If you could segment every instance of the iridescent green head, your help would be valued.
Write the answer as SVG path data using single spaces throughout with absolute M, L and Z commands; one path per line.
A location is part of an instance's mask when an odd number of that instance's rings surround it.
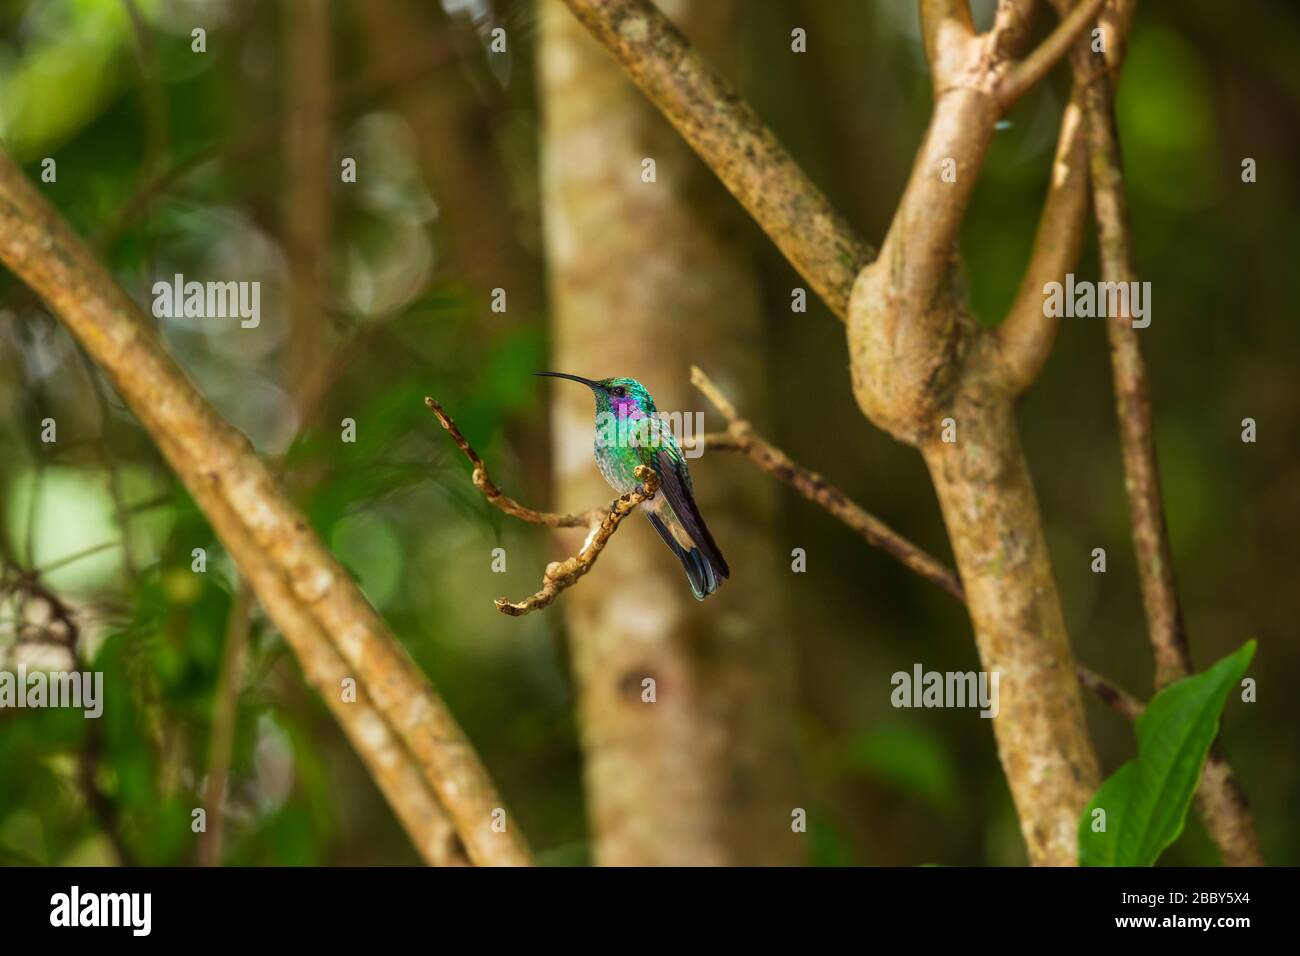
M 621 420 L 656 416 L 656 408 L 652 397 L 642 384 L 633 378 L 621 377 L 593 380 L 566 373 L 550 372 L 538 372 L 537 375 L 572 380 L 588 386 L 595 396 L 597 414 L 611 413 Z

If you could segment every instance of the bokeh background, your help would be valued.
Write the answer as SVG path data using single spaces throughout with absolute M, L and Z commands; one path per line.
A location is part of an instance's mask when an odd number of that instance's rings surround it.
M 440 689 L 479 750 L 543 864 L 584 864 L 594 859 L 567 626 L 556 609 L 515 620 L 496 613 L 493 598 L 531 593 L 556 544 L 488 507 L 421 399 L 435 394 L 489 460 L 498 483 L 532 504 L 552 501 L 549 392 L 530 372 L 547 367 L 552 338 L 543 235 L 536 3 L 495 0 L 359 0 L 320 4 L 239 0 L 6 0 L 0 3 L 0 138 L 35 181 L 51 157 L 58 179 L 41 187 L 145 307 L 155 278 L 242 278 L 262 281 L 262 325 L 161 318 L 157 331 L 208 399 L 271 460 L 316 528 Z M 0 281 L 0 659 L 103 670 L 108 704 L 99 722 L 65 711 L 0 710 L 0 863 L 189 863 L 202 858 L 189 824 L 213 767 L 213 715 L 229 700 L 234 715 L 221 860 L 233 864 L 417 863 L 413 849 L 274 629 L 240 592 L 236 570 L 145 434 L 60 325 L 6 272 Z M 1153 285 L 1153 324 L 1145 331 L 1169 521 L 1194 658 L 1203 667 L 1256 636 L 1259 702 L 1227 708 L 1223 742 L 1251 801 L 1267 861 L 1300 862 L 1300 655 L 1296 640 L 1300 513 L 1296 260 L 1300 260 L 1300 14 L 1287 0 L 1141 2 L 1117 101 L 1140 275 Z M 758 545 L 774 554 L 794 698 L 785 716 L 796 759 L 790 783 L 810 817 L 805 859 L 816 864 L 1020 864 L 1026 859 L 989 725 L 968 711 L 891 709 L 891 672 L 979 668 L 964 611 L 802 499 L 783 491 Z M 930 93 L 913 3 L 896 0 L 746 0 L 739 8 L 727 72 L 800 163 L 868 239 L 883 236 L 927 119 Z M 1145 698 L 1153 671 L 1133 564 L 1104 330 L 1099 320 L 1066 319 L 1047 369 L 1022 406 L 1021 422 L 1077 658 Z M 851 396 L 842 326 L 815 300 L 806 315 L 789 311 L 796 275 L 753 225 L 740 225 L 731 240 L 757 273 L 763 334 L 734 343 L 763 369 L 755 416 L 770 439 L 928 550 L 950 560 L 941 518 L 920 458 L 865 422 Z M 1061 69 L 1017 106 L 989 155 L 962 241 L 973 302 L 983 321 L 997 321 L 1019 284 L 1047 177 L 1069 73 Z M 1088 720 L 1106 773 L 1133 755 L 1133 733 L 1122 719 L 1087 697 Z M 1218 855 L 1194 815 L 1163 863 L 1215 863 Z M 247 655 L 223 682 L 223 647 L 246 626 Z M 707 455 L 692 470 L 703 489 L 720 480 Z M 339 182 L 340 158 L 357 159 L 357 183 Z M 786 572 L 791 548 L 808 553 L 806 573 Z M 1089 572 L 1092 548 L 1108 551 L 1107 574 Z M 808 31 L 808 53 L 790 53 L 793 28 Z M 1241 443 L 1242 418 L 1258 421 L 1258 443 Z M 506 29 L 508 54 L 489 50 L 493 28 Z M 509 289 L 507 312 L 491 310 L 493 287 Z M 193 27 L 206 29 L 207 53 L 191 51 Z M 339 440 L 342 419 L 358 422 L 354 444 Z M 40 441 L 43 419 L 57 421 L 57 443 Z M 495 547 L 509 555 L 504 575 L 489 569 Z M 1245 157 L 1257 161 L 1258 182 L 1240 181 Z M 197 547 L 209 554 L 207 573 L 190 570 Z M 1091 248 L 1075 272 L 1096 276 Z M 601 566 L 579 588 L 602 588 Z M 722 361 L 702 348 L 685 361 Z

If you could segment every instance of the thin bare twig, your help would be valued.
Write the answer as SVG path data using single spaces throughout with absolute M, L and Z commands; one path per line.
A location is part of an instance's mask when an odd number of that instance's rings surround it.
M 734 407 L 700 368 L 691 366 L 691 382 L 717 408 L 729 425 L 725 435 L 705 435 L 705 445 L 708 449 L 735 451 L 743 455 L 761 470 L 773 476 L 823 508 L 860 535 L 872 546 L 882 550 L 919 575 L 940 587 L 960 602 L 965 600 L 962 584 L 957 574 L 852 501 L 818 474 L 796 463 L 787 455 L 755 433 L 749 422 L 739 417 Z
M 730 451 L 742 454 L 761 470 L 772 475 L 827 511 L 865 539 L 867 543 L 885 552 L 962 603 L 967 600 L 958 574 L 893 530 L 825 481 L 820 475 L 796 463 L 783 452 L 755 433 L 749 422 L 739 417 L 733 404 L 700 368 L 691 366 L 691 382 L 714 406 L 728 423 L 727 433 L 711 433 L 704 436 L 705 448 L 717 451 Z M 1077 665 L 1076 671 L 1080 684 L 1118 712 L 1133 719 L 1143 705 L 1113 683 L 1085 666 Z
M 1002 108 L 1005 112 L 1026 92 L 1040 81 L 1066 54 L 1079 35 L 1095 18 L 1107 0 L 1083 0 L 1061 20 L 1049 36 L 1025 59 L 1014 64 L 1006 73 L 998 84 L 996 94 Z
M 497 599 L 495 605 L 501 612 L 511 616 L 519 616 L 548 606 L 560 592 L 572 586 L 591 569 L 612 535 L 624 519 L 635 510 L 638 505 L 652 498 L 658 489 L 659 481 L 653 470 L 644 465 L 637 465 L 635 475 L 643 483 L 639 489 L 625 494 L 615 500 L 578 555 L 569 558 L 562 562 L 553 562 L 545 568 L 543 586 L 539 591 L 520 602 L 510 602 L 503 598 Z
M 1173 559 L 1159 477 L 1149 376 L 1138 332 L 1125 310 L 1107 321 L 1124 470 L 1141 591 L 1156 665 L 1157 690 L 1194 672 L 1184 618 L 1173 569 Z M 1094 83 L 1085 92 L 1091 176 L 1103 281 L 1131 289 L 1137 283 L 1121 157 L 1113 110 L 1113 91 L 1108 83 Z M 1228 865 L 1263 865 L 1258 839 L 1245 795 L 1217 742 L 1210 755 L 1197 792 L 1197 808 Z
M 1157 689 L 1188 674 L 1192 667 L 1184 619 L 1176 587 L 1158 470 L 1148 369 L 1137 332 L 1128 313 L 1111 317 L 1107 323 L 1115 385 L 1115 393 L 1134 543 L 1137 552 L 1142 594 L 1156 660 Z M 1102 280 L 1111 283 L 1136 283 L 1124 189 L 1108 91 L 1097 86 L 1087 94 L 1091 163 L 1101 259 Z
M 426 396 L 425 403 L 473 466 L 472 479 L 474 484 L 483 494 L 487 501 L 507 514 L 529 523 L 550 527 L 592 527 L 600 520 L 604 512 L 600 509 L 567 514 L 538 511 L 527 507 L 501 492 L 489 476 L 487 469 L 480 456 L 463 435 L 454 421 L 436 400 Z
M 497 609 L 510 616 L 520 616 L 548 606 L 560 592 L 572 586 L 589 571 L 624 518 L 643 502 L 651 499 L 658 490 L 659 480 L 653 470 L 643 465 L 636 466 L 635 475 L 642 483 L 641 487 L 614 500 L 607 509 L 596 508 L 585 512 L 564 514 L 538 511 L 527 507 L 501 492 L 492 481 L 480 456 L 439 403 L 430 396 L 424 401 L 472 465 L 472 480 L 488 502 L 507 514 L 529 523 L 547 527 L 589 527 L 590 535 L 579 554 L 561 562 L 553 562 L 545 569 L 542 589 L 516 603 L 501 597 L 494 602 Z
M 1090 669 L 1080 665 L 1075 669 L 1081 685 L 1090 691 L 1102 701 L 1122 716 L 1135 721 L 1145 708 L 1145 704 L 1105 678 Z
M 207 816 L 207 827 L 199 841 L 199 862 L 205 866 L 220 865 L 223 840 L 223 812 L 236 728 L 245 647 L 250 633 L 254 596 L 246 580 L 240 577 L 230 603 L 220 670 L 215 693 L 204 803 Z
M 1037 378 L 1050 355 L 1059 325 L 1059 317 L 1045 314 L 1043 288 L 1048 282 L 1061 281 L 1077 261 L 1083 245 L 1088 203 L 1087 153 L 1080 94 L 1077 88 L 1065 108 L 1051 174 L 1051 183 L 1042 210 L 1032 249 L 1016 297 L 995 333 L 1002 363 L 1005 387 L 1014 394 L 1024 393 Z
M 22 567 L 7 556 L 0 561 L 0 595 L 11 592 L 21 600 L 13 623 L 18 643 L 40 643 L 62 647 L 74 660 L 77 656 L 80 630 L 75 614 L 71 607 L 44 584 L 39 573 Z M 25 604 L 33 599 L 44 607 L 44 614 L 34 620 Z

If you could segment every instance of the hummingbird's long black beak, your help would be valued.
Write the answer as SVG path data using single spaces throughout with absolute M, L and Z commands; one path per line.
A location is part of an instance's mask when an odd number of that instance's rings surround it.
M 599 382 L 568 373 L 552 372 L 535 372 L 534 374 L 538 376 L 562 378 L 578 382 L 592 388 L 600 388 L 601 386 Z

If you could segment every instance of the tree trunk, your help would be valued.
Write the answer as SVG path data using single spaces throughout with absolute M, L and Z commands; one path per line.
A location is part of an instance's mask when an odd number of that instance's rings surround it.
M 991 675 L 998 674 L 998 710 L 992 721 L 1000 758 L 1014 800 L 1031 862 L 1042 865 L 1075 865 L 1079 815 L 1100 783 L 1099 770 L 1088 736 L 1065 623 L 1032 481 L 1019 441 L 1011 399 L 977 380 L 963 382 L 948 412 L 956 426 L 955 442 L 932 440 L 921 446 L 945 519 L 967 597 L 982 668 Z
M 790 824 L 795 805 L 789 629 L 782 626 L 777 576 L 786 572 L 770 533 L 776 489 L 742 462 L 709 456 L 691 461 L 702 511 L 733 568 L 734 578 L 703 603 L 694 600 L 682 568 L 645 521 L 629 522 L 587 583 L 563 598 L 578 690 L 595 861 L 606 865 L 794 863 L 803 850 Z M 634 376 L 651 390 L 661 411 L 691 412 L 704 406 L 688 385 L 690 363 L 704 361 L 746 409 L 760 405 L 761 370 L 754 340 L 760 333 L 760 307 L 755 274 L 744 252 L 734 208 L 713 177 L 608 55 L 558 1 L 548 0 L 543 4 L 540 76 L 545 116 L 543 183 L 553 311 L 553 368 L 593 377 Z M 553 392 L 554 476 L 561 509 L 584 509 L 613 496 L 593 464 L 594 406 L 588 390 L 564 383 Z M 724 47 L 735 34 L 738 1 L 662 5 L 704 48 Z M 644 159 L 655 160 L 655 182 L 643 182 Z M 561 539 L 565 554 L 581 546 L 581 534 Z M 654 703 L 644 701 L 646 678 L 654 679 Z

